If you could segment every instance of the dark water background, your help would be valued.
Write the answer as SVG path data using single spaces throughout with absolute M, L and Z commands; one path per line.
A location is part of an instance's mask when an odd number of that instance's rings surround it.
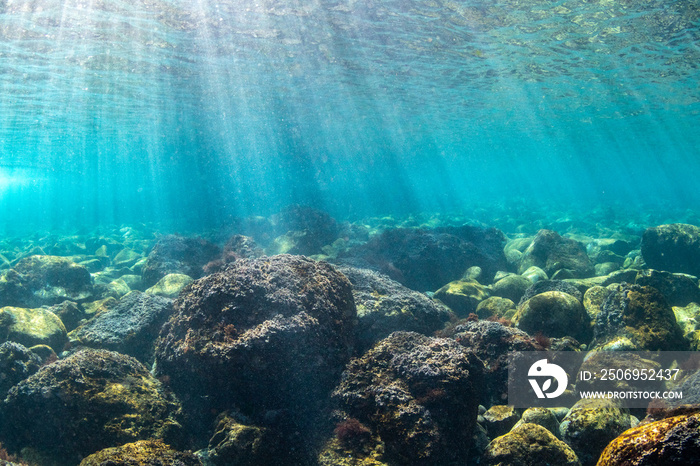
M 452 1 L 448 0 L 232 1 L 0 0 L 0 217 L 3 232 L 35 228 L 59 229 L 147 221 L 160 222 L 173 228 L 205 228 L 250 215 L 268 215 L 291 203 L 311 204 L 341 218 L 426 212 L 469 212 L 477 208 L 543 212 L 564 208 L 574 216 L 596 209 L 609 209 L 611 217 L 655 211 L 670 218 L 696 206 L 700 197 L 697 180 L 700 166 L 700 2 L 691 0 Z

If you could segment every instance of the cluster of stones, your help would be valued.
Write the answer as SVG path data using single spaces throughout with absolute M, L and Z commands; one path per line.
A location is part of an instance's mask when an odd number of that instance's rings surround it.
M 281 463 L 335 465 L 430 465 L 434 464 L 561 465 L 685 464 L 698 453 L 698 415 L 692 408 L 668 406 L 643 416 L 607 400 L 580 400 L 569 409 L 531 408 L 522 412 L 507 406 L 507 354 L 512 351 L 598 350 L 586 363 L 590 369 L 605 364 L 605 353 L 620 350 L 697 350 L 700 343 L 700 298 L 695 257 L 700 257 L 700 229 L 687 225 L 664 225 L 646 230 L 643 236 L 600 240 L 564 237 L 550 230 L 508 240 L 499 230 L 473 227 L 390 228 L 370 237 L 367 230 L 337 223 L 325 213 L 295 206 L 264 222 L 252 220 L 239 228 L 252 236 L 234 235 L 221 247 L 207 240 L 173 235 L 142 239 L 132 230 L 121 231 L 121 239 L 65 241 L 1 256 L 0 297 L 0 369 L 0 440 L 4 449 L 38 465 L 149 464 L 273 465 Z M 654 361 L 629 360 L 626 367 L 653 367 Z M 694 388 L 695 378 L 683 382 Z

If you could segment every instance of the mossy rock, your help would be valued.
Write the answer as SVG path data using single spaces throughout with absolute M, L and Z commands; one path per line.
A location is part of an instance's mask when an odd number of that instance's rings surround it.
M 570 336 L 581 342 L 589 342 L 592 335 L 592 331 L 588 315 L 580 302 L 570 294 L 558 291 L 549 291 L 535 295 L 520 306 L 513 319 L 517 327 L 531 334 L 541 333 L 549 337 L 559 337 Z
M 525 423 L 515 427 L 509 433 L 495 439 L 490 443 L 482 458 L 481 464 L 488 466 L 580 466 L 580 463 L 574 451 L 567 445 L 542 426 L 535 424 Z
M 626 431 L 610 442 L 601 455 L 596 466 L 681 466 L 696 465 L 700 456 L 700 413 L 671 417 L 654 422 L 637 426 Z
M 606 399 L 583 399 L 576 402 L 561 423 L 560 429 L 561 437 L 576 453 L 583 466 L 595 466 L 599 456 L 610 441 L 629 428 L 636 424 L 636 420 L 631 417 L 629 411 Z
M 5 341 L 13 341 L 28 347 L 41 344 L 48 345 L 58 353 L 63 349 L 68 340 L 66 329 L 61 320 L 52 312 L 42 308 L 36 309 L 28 309 L 8 306 L 0 309 L 0 340 Z
M 481 301 L 478 305 L 476 311 L 477 316 L 481 319 L 487 319 L 491 317 L 503 318 L 510 319 L 515 314 L 516 310 L 514 302 L 510 299 L 494 296 Z
M 89 456 L 82 460 L 79 466 L 141 466 L 145 465 L 152 466 L 201 466 L 202 462 L 192 453 L 188 451 L 182 452 L 174 449 L 159 440 L 142 440 L 117 447 L 113 447 L 102 450 Z
M 435 293 L 434 298 L 439 300 L 460 316 L 466 316 L 470 313 L 475 312 L 479 303 L 490 296 L 490 292 L 489 288 L 474 280 L 458 280 L 449 283 L 441 288 Z
M 625 284 L 619 286 L 610 294 L 601 307 L 601 311 L 596 318 L 594 347 L 601 347 L 618 338 L 625 337 L 632 341 L 638 350 L 684 351 L 688 349 L 688 343 L 683 337 L 683 332 L 677 322 L 674 312 L 660 292 L 652 287 Z
M 521 417 L 514 427 L 517 427 L 522 424 L 527 423 L 531 423 L 539 425 L 545 428 L 559 439 L 561 439 L 560 428 L 560 423 L 552 409 L 540 407 L 533 407 L 527 409 L 523 412 Z
M 145 291 L 146 294 L 155 295 L 175 299 L 186 286 L 194 281 L 192 278 L 184 274 L 168 274 L 162 278 L 153 286 Z

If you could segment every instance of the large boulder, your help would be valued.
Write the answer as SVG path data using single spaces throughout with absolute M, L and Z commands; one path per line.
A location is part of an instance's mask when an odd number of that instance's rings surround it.
M 201 238 L 189 238 L 176 235 L 167 235 L 159 239 L 149 254 L 142 272 L 143 286 L 149 288 L 156 284 L 161 278 L 173 273 L 183 274 L 196 279 L 203 275 L 205 266 L 212 261 L 219 260 L 221 252 L 217 246 Z
M 508 433 L 493 440 L 488 446 L 481 460 L 481 464 L 488 466 L 580 466 L 581 464 L 573 450 L 549 431 L 540 425 L 529 423 L 524 423 L 515 427 Z
M 484 363 L 484 388 L 481 392 L 480 402 L 487 406 L 506 403 L 508 392 L 508 359 L 509 353 L 519 351 L 540 351 L 544 349 L 532 338 L 526 333 L 521 330 L 503 325 L 497 322 L 480 320 L 478 321 L 467 321 L 442 332 L 442 336 L 447 336 L 451 337 L 462 346 L 474 352 Z
M 610 442 L 601 455 L 597 465 L 602 466 L 679 466 L 698 465 L 700 456 L 700 413 L 693 413 L 666 418 L 652 423 L 642 424 L 627 430 Z
M 91 298 L 93 293 L 92 277 L 87 269 L 67 258 L 48 255 L 33 255 L 21 259 L 12 270 L 6 271 L 0 279 L 0 304 L 22 307 L 36 307 L 57 304 L 66 300 L 79 301 L 85 301 Z
M 360 358 L 352 360 L 345 371 L 342 381 L 333 393 L 333 397 L 347 418 L 355 419 L 368 428 L 368 435 L 377 434 L 386 445 L 386 461 L 390 464 L 410 464 L 414 465 L 447 464 L 467 460 L 478 411 L 478 402 L 483 382 L 483 363 L 470 351 L 450 339 L 429 337 L 412 332 L 395 332 L 380 342 Z
M 582 244 L 574 240 L 562 237 L 555 231 L 543 229 L 539 231 L 530 245 L 523 254 L 519 268 L 520 274 L 533 265 L 544 270 L 550 278 L 584 278 L 594 275 L 594 268 L 590 261 L 585 248 Z
M 594 330 L 594 347 L 606 349 L 644 350 L 681 351 L 688 349 L 688 343 L 683 337 L 683 332 L 676 320 L 675 314 L 661 293 L 653 287 L 623 284 L 617 286 L 606 298 L 596 318 Z M 632 342 L 621 347 L 617 342 Z
M 506 270 L 508 266 L 503 251 L 505 237 L 502 232 L 494 228 L 484 229 L 465 225 L 461 227 L 450 227 L 431 229 L 420 229 L 400 228 L 387 230 L 371 239 L 367 244 L 352 249 L 347 253 L 340 256 L 343 261 L 353 264 L 361 263 L 368 267 L 386 274 L 408 287 L 420 291 L 430 291 L 435 290 L 452 281 L 461 278 L 469 267 L 476 266 L 481 268 L 485 282 L 490 282 L 498 270 Z
M 576 453 L 583 466 L 595 466 L 601 453 L 609 443 L 624 431 L 636 424 L 636 419 L 632 418 L 628 410 L 620 407 L 610 399 L 581 399 L 571 408 L 561 423 L 560 427 L 562 440 L 566 442 Z
M 648 267 L 671 272 L 677 272 L 700 276 L 700 227 L 686 224 L 668 224 L 649 228 L 644 233 L 642 237 L 641 252 L 643 258 Z
M 256 259 L 238 259 L 224 270 L 199 279 L 182 292 L 175 302 L 173 315 L 163 327 L 156 349 L 156 374 L 168 377 L 172 387 L 194 411 L 205 414 L 235 408 L 254 421 L 265 422 L 281 411 L 299 423 L 310 422 L 314 414 L 338 381 L 344 366 L 352 354 L 356 313 L 350 281 L 328 263 L 315 261 L 301 256 L 281 255 Z
M 202 462 L 198 459 L 196 455 L 188 451 L 183 452 L 175 450 L 160 440 L 141 440 L 136 442 L 130 443 L 116 447 L 107 448 L 91 455 L 82 460 L 79 466 L 202 466 Z
M 362 352 L 395 331 L 413 331 L 428 335 L 442 328 L 453 315 L 449 309 L 423 294 L 410 289 L 393 280 L 387 276 L 371 270 L 344 266 L 337 267 L 350 281 L 357 310 L 357 318 L 358 352 Z
M 116 306 L 99 314 L 72 332 L 70 336 L 74 345 L 78 345 L 115 351 L 132 356 L 144 363 L 152 363 L 153 357 L 154 344 L 162 326 L 172 313 L 172 300 L 170 299 L 137 291 L 132 291 L 121 299 Z
M 51 464 L 75 465 L 84 457 L 102 449 L 142 439 L 159 438 L 169 442 L 181 442 L 182 430 L 178 421 L 180 408 L 178 402 L 162 388 L 161 383 L 152 376 L 147 368 L 131 357 L 103 350 L 85 350 L 43 367 L 37 372 L 13 387 L 0 406 L 2 421 L 0 429 L 4 447 L 11 451 L 29 448 L 39 457 L 50 459 Z
M 581 342 L 587 343 L 592 338 L 592 330 L 589 317 L 581 302 L 570 294 L 557 291 L 548 291 L 536 295 L 524 302 L 519 308 L 513 319 L 519 329 L 532 334 L 541 333 L 549 337 L 559 337 L 570 336 Z
M 38 371 L 42 363 L 41 358 L 36 354 L 20 344 L 12 342 L 5 342 L 0 347 L 0 387 L 0 399 L 4 399 L 11 387 Z
M 30 309 L 9 306 L 0 308 L 0 340 L 16 342 L 28 347 L 40 344 L 50 346 L 56 353 L 61 352 L 68 341 L 67 333 L 65 327 L 60 319 L 50 311 L 42 308 Z

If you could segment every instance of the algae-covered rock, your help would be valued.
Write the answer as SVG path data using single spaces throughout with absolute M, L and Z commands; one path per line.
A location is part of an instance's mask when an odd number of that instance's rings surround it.
M 489 438 L 493 439 L 509 432 L 516 424 L 519 420 L 520 416 L 513 406 L 503 405 L 493 405 L 483 415 L 484 422 L 482 424 L 486 428 Z
M 155 295 L 173 299 L 177 297 L 182 290 L 189 284 L 193 282 L 193 279 L 187 275 L 181 274 L 168 274 L 159 280 L 156 284 L 145 291 L 146 294 Z
M 622 408 L 611 400 L 605 399 L 581 399 L 572 407 L 560 425 L 561 437 L 577 454 L 582 466 L 594 466 L 603 450 L 613 439 L 636 423 L 627 409 Z
M 276 458 L 280 459 L 284 455 L 275 451 L 278 444 L 268 429 L 250 425 L 243 424 L 227 413 L 222 413 L 217 419 L 214 433 L 209 442 L 206 454 L 208 461 L 215 466 L 225 466 L 229 465 L 244 466 L 257 466 L 269 464 Z
M 152 363 L 154 344 L 162 325 L 169 317 L 172 312 L 172 300 L 160 296 L 150 295 L 137 291 L 132 291 L 124 297 L 110 309 L 104 311 L 72 332 L 70 336 L 74 343 L 93 348 L 108 349 L 132 356 L 145 363 Z
M 561 439 L 560 428 L 560 423 L 552 409 L 540 407 L 533 407 L 525 410 L 522 414 L 520 419 L 514 427 L 517 427 L 522 424 L 527 423 L 531 423 L 539 425 L 545 428 L 559 439 Z
M 428 335 L 443 328 L 444 324 L 454 315 L 448 308 L 422 294 L 406 287 L 386 276 L 370 270 L 343 266 L 337 268 L 351 281 L 353 295 L 357 309 L 357 318 L 358 351 L 363 351 L 395 331 L 413 331 Z
M 44 344 L 53 348 L 55 352 L 60 352 L 68 341 L 67 333 L 65 327 L 59 318 L 48 310 L 42 308 L 34 309 L 29 309 L 14 307 L 2 307 L 0 311 L 0 341 L 13 341 L 28 347 L 40 344 Z
M 643 234 L 641 245 L 641 253 L 645 262 L 649 268 L 700 276 L 700 228 L 694 225 L 682 224 L 667 224 L 649 228 Z
M 0 378 L 0 400 L 4 399 L 11 387 L 38 371 L 42 363 L 42 361 L 40 357 L 22 345 L 14 342 L 6 342 L 0 345 Z
M 577 300 L 582 301 L 583 294 L 575 284 L 568 281 L 543 279 L 538 281 L 527 288 L 525 292 L 518 303 L 519 306 L 531 298 L 537 295 L 545 292 L 554 291 L 566 293 L 576 298 Z
M 84 350 L 43 367 L 37 372 L 13 387 L 0 407 L 3 422 L 0 428 L 4 445 L 10 452 L 26 447 L 59 465 L 75 465 L 84 457 L 101 449 L 143 439 L 160 438 L 169 443 L 180 441 L 182 432 L 179 422 L 179 403 L 164 391 L 159 381 L 154 378 L 144 366 L 131 357 L 103 350 Z
M 64 257 L 45 255 L 32 255 L 21 260 L 14 266 L 14 271 L 22 276 L 22 285 L 33 293 L 27 305 L 32 306 L 57 304 L 65 300 L 82 301 L 89 298 L 92 293 L 92 279 L 87 269 Z
M 481 402 L 488 406 L 507 402 L 508 363 L 508 354 L 515 351 L 533 351 L 544 350 L 529 335 L 521 330 L 505 326 L 498 322 L 484 321 L 467 321 L 441 333 L 441 335 L 454 338 L 459 344 L 472 351 L 484 362 L 484 389 L 481 393 Z
M 667 303 L 662 294 L 656 288 L 625 284 L 617 286 L 604 302 L 595 322 L 595 335 L 594 346 L 601 347 L 620 337 L 628 338 L 638 350 L 647 350 L 682 351 L 688 349 L 688 343 L 683 337 L 683 333 L 676 320 L 673 310 Z
M 570 294 L 557 291 L 548 291 L 534 296 L 522 304 L 513 318 L 518 328 L 534 335 L 539 332 L 549 337 L 559 337 L 570 336 L 581 342 L 588 342 L 592 335 L 592 331 L 588 315 L 580 302 Z
M 516 312 L 515 303 L 510 299 L 494 296 L 481 301 L 476 308 L 476 314 L 480 319 L 499 318 L 511 319 Z
M 511 274 L 502 278 L 494 283 L 491 288 L 491 295 L 509 299 L 515 303 L 518 303 L 526 291 L 533 283 L 528 278 L 521 275 Z
M 488 288 L 473 280 L 459 280 L 448 283 L 435 292 L 434 298 L 441 301 L 460 316 L 465 317 L 469 314 L 475 312 L 479 303 L 490 296 L 490 292 Z
M 610 442 L 601 455 L 597 466 L 679 466 L 696 465 L 700 456 L 700 413 L 695 413 L 666 418 L 652 423 L 641 424 L 626 431 Z
M 571 448 L 543 427 L 536 424 L 525 423 L 517 426 L 509 433 L 495 439 L 490 443 L 482 458 L 481 464 L 492 466 L 580 466 L 577 456 Z
M 650 286 L 656 288 L 664 297 L 667 303 L 672 306 L 684 306 L 692 302 L 700 302 L 700 291 L 697 278 L 684 274 L 647 269 L 641 270 L 636 274 L 635 284 L 643 286 Z
M 329 264 L 298 256 L 282 255 L 235 261 L 224 270 L 204 277 L 192 283 L 176 300 L 172 317 L 163 327 L 156 349 L 156 373 L 160 376 L 168 376 L 172 387 L 187 402 L 193 405 L 192 410 L 204 416 L 235 408 L 255 421 L 267 419 L 276 412 L 284 412 L 286 417 L 311 429 L 318 423 L 312 420 L 339 379 L 344 366 L 351 356 L 355 327 L 356 312 L 350 281 Z M 301 454 L 311 453 L 298 446 L 294 449 Z M 288 440 L 299 440 L 290 434 Z
M 693 340 L 696 331 L 700 329 L 700 305 L 693 302 L 684 307 L 674 306 L 673 311 L 677 322 L 684 334 L 684 336 L 690 340 Z
M 386 444 L 385 461 L 390 464 L 411 464 L 415 465 L 446 464 L 467 460 L 478 410 L 478 402 L 483 384 L 483 364 L 473 353 L 450 339 L 429 337 L 411 332 L 395 332 L 359 358 L 350 362 L 339 385 L 332 396 L 347 417 L 356 419 Z
M 600 312 L 603 304 L 614 288 L 610 288 L 601 286 L 593 286 L 586 291 L 583 298 L 583 304 L 589 317 L 591 322 L 595 322 L 596 317 Z
M 201 466 L 202 462 L 192 453 L 188 451 L 178 451 L 167 445 L 160 440 L 142 440 L 116 447 L 107 448 L 90 455 L 81 461 L 79 466 Z
M 524 253 L 519 268 L 521 273 L 533 265 L 542 268 L 550 277 L 555 278 L 553 274 L 566 272 L 567 276 L 561 278 L 581 278 L 593 275 L 594 268 L 589 259 L 584 246 L 580 243 L 571 239 L 564 238 L 554 231 L 542 229 L 538 232 L 533 241 Z

